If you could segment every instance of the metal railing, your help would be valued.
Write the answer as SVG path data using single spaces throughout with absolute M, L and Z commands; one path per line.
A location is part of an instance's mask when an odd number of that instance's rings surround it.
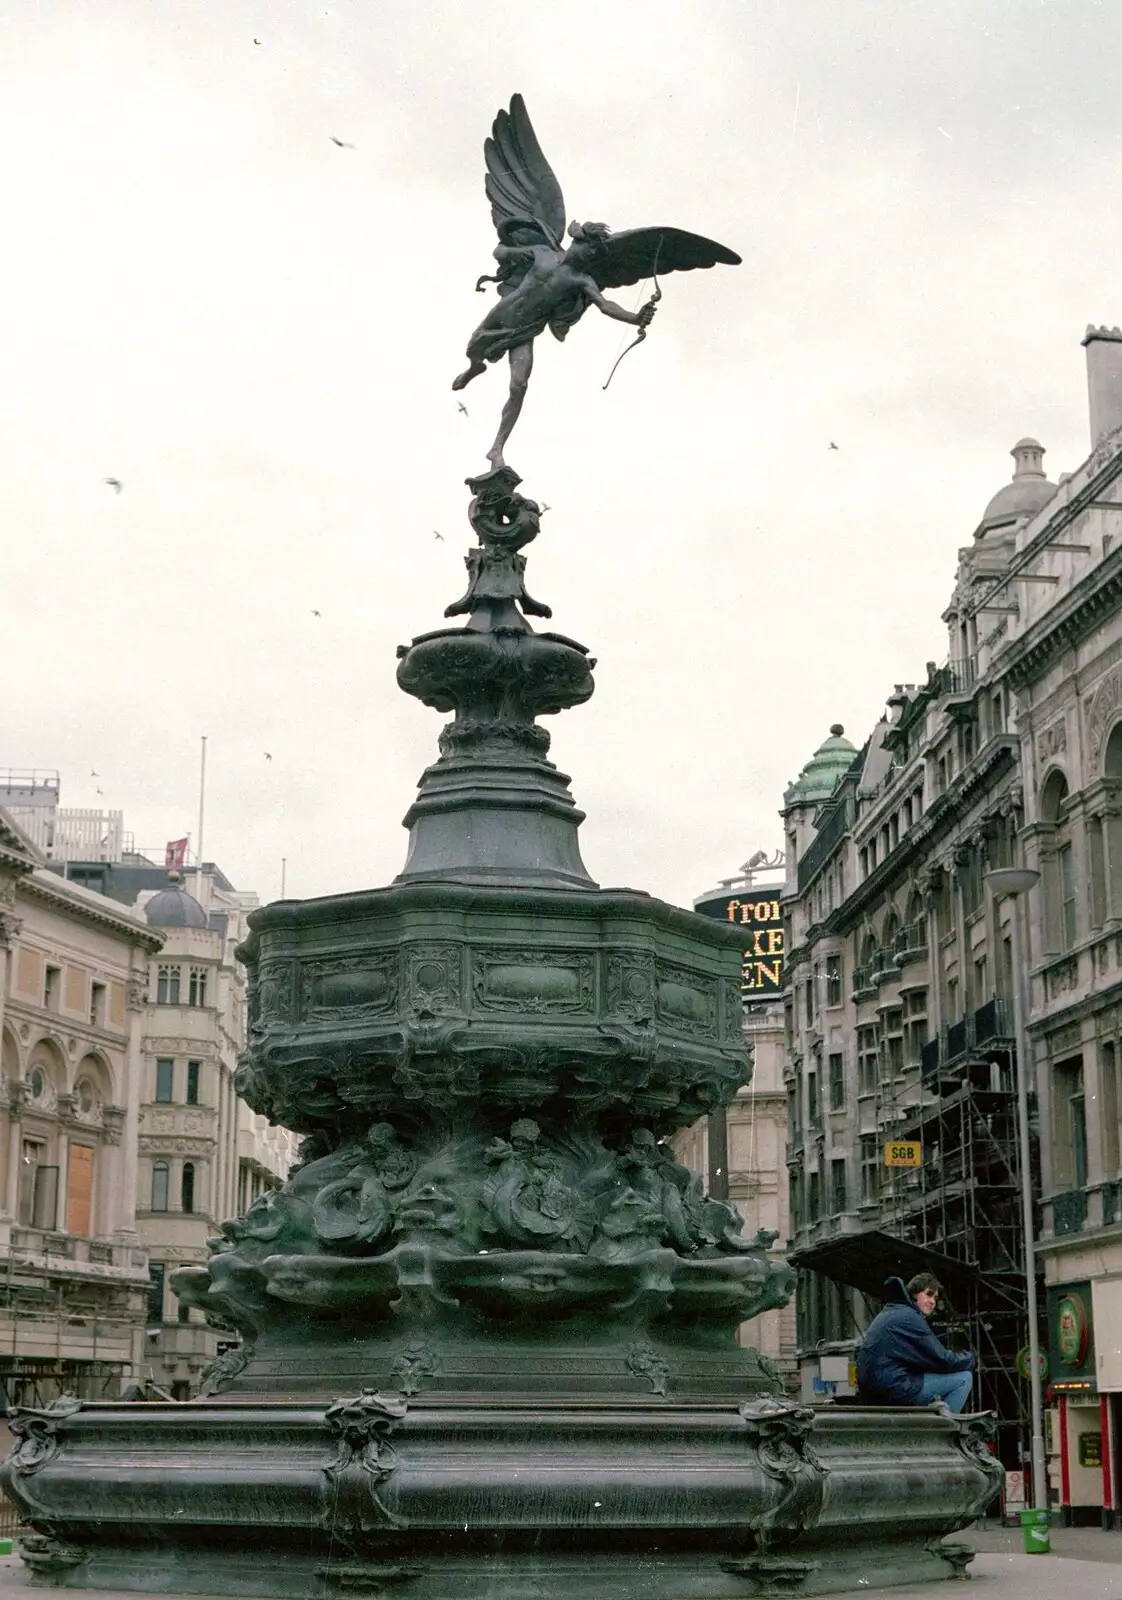
M 1083 1227 L 1086 1219 L 1086 1194 L 1081 1188 L 1055 1196 L 1051 1202 L 1052 1206 L 1053 1234 L 1059 1236 L 1080 1232 Z

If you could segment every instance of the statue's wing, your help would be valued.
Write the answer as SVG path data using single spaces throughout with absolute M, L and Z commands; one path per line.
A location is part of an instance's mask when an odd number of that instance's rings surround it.
M 561 246 L 565 232 L 565 208 L 561 188 L 539 145 L 521 95 L 512 96 L 509 112 L 501 109 L 495 118 L 491 137 L 485 141 L 486 176 L 485 186 L 496 228 L 503 222 L 521 218 L 531 218 L 537 221 L 554 245 Z
M 719 264 L 740 265 L 741 257 L 730 249 L 712 240 L 672 227 L 650 227 L 623 231 L 609 236 L 603 253 L 588 270 L 603 289 L 630 285 L 651 277 L 655 272 L 659 276 L 673 272 L 709 268 Z

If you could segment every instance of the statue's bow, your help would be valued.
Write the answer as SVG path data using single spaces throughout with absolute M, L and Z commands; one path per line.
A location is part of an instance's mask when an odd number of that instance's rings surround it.
M 603 387 L 603 391 L 607 390 L 618 367 L 626 355 L 638 345 L 646 340 L 649 323 L 645 323 L 640 326 L 636 337 L 618 356 Z M 660 235 L 652 263 L 652 274 L 653 292 L 644 309 L 653 309 L 662 298 L 662 292 L 658 282 L 657 273 L 659 255 L 663 241 Z

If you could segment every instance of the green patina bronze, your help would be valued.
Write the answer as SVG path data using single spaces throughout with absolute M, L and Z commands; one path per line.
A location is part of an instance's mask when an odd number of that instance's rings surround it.
M 530 625 L 551 613 L 525 590 L 526 548 L 542 515 L 501 456 L 512 423 L 509 401 L 489 472 L 470 480 L 468 590 L 445 614 L 465 621 L 421 635 L 399 651 L 400 687 L 451 718 L 406 819 L 410 841 L 402 875 L 386 888 L 260 909 L 241 953 L 249 974 L 249 1041 L 237 1087 L 254 1110 L 305 1135 L 299 1164 L 284 1187 L 220 1226 L 208 1264 L 176 1271 L 175 1292 L 242 1341 L 211 1369 L 205 1398 L 187 1405 L 62 1402 L 44 1410 L 17 1407 L 3 1483 L 32 1525 L 22 1557 L 44 1585 L 311 1599 L 345 1591 L 413 1600 L 692 1600 L 783 1592 L 807 1594 L 960 1574 L 970 1553 L 938 1540 L 977 1517 L 1000 1481 L 986 1419 L 794 1404 L 771 1363 L 739 1338 L 743 1323 L 790 1298 L 794 1273 L 769 1253 L 773 1235 L 744 1236 L 741 1217 L 671 1157 L 665 1136 L 724 1104 L 751 1078 L 740 1001 L 743 931 L 630 891 L 598 888 L 581 861 L 578 812 L 539 720 L 590 698 L 594 663 L 574 640 Z M 520 149 L 545 185 L 526 112 L 517 101 L 498 123 L 488 169 L 510 213 L 512 160 Z M 556 293 L 573 289 L 557 244 L 525 246 L 508 214 L 518 273 L 535 261 Z M 659 267 L 711 265 L 708 241 L 677 234 Z M 659 249 L 645 231 L 636 261 Z

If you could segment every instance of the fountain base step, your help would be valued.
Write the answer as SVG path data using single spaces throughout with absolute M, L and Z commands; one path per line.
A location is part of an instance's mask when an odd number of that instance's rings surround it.
M 916 1409 L 801 1408 L 774 1398 L 742 1403 L 667 1400 L 468 1404 L 366 1392 L 327 1407 L 219 1401 L 150 1405 L 66 1402 L 12 1417 L 17 1445 L 4 1468 L 5 1487 L 34 1529 L 21 1551 L 36 1584 L 61 1588 L 315 1600 L 348 1593 L 422 1600 L 698 1600 L 761 1594 L 825 1594 L 961 1576 L 971 1553 L 942 1539 L 976 1520 L 1001 1484 L 1001 1467 L 988 1449 L 989 1418 L 957 1418 Z

